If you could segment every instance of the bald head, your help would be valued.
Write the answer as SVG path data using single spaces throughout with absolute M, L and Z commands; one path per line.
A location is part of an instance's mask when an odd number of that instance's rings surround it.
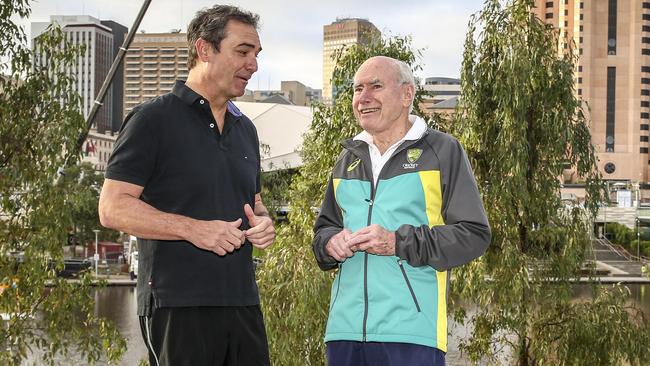
M 409 65 L 402 61 L 397 59 L 385 56 L 375 56 L 368 59 L 361 64 L 357 70 L 354 79 L 357 80 L 357 75 L 367 69 L 377 69 L 385 71 L 385 75 L 391 78 L 399 85 L 411 85 L 415 90 L 415 85 L 414 76 Z M 411 100 L 410 112 L 413 108 Z
M 359 67 L 354 77 L 354 91 L 352 101 L 353 111 L 362 128 L 373 136 L 397 136 L 409 129 L 409 113 L 411 109 L 415 93 L 412 75 L 407 65 L 400 61 L 387 57 L 379 56 L 370 58 Z

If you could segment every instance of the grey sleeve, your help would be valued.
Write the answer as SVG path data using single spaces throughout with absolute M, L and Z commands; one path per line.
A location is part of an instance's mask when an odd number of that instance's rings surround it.
M 338 267 L 338 262 L 326 252 L 325 247 L 331 237 L 343 230 L 343 220 L 341 212 L 336 202 L 332 178 L 330 178 L 326 191 L 322 206 L 314 226 L 314 238 L 312 243 L 312 247 L 317 263 L 322 270 L 330 270 Z
M 469 161 L 460 143 L 446 134 L 444 141 L 435 141 L 440 143 L 436 150 L 441 166 L 441 174 L 443 198 L 442 213 L 445 225 L 437 226 L 430 228 L 426 225 L 416 227 L 409 225 L 401 225 L 396 232 L 396 255 L 414 267 L 428 265 L 437 270 L 442 271 L 465 264 L 480 256 L 486 251 L 491 239 L 491 234 L 487 218 Z

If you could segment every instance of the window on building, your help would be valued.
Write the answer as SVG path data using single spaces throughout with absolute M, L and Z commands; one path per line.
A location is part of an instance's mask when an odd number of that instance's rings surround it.
M 640 136 L 640 141 L 643 142 L 649 142 L 649 137 L 647 136 Z
M 608 55 L 616 55 L 616 45 L 617 39 L 616 35 L 617 27 L 617 0 L 608 0 L 608 36 L 607 45 Z
M 565 9 L 564 14 L 566 16 L 570 15 L 569 14 L 568 9 Z
M 641 68 L 641 72 L 650 72 L 650 66 L 642 66 Z
M 553 17 L 553 13 L 546 13 L 545 18 L 548 19 L 552 19 Z
M 582 65 L 579 65 L 578 68 L 578 72 L 582 72 L 583 68 Z
M 606 147 L 606 151 L 610 152 L 614 152 L 615 134 L 615 98 L 616 76 L 616 67 L 607 67 L 607 78 L 606 123 L 606 134 L 605 139 Z
M 641 124 L 640 127 L 641 130 L 650 130 L 650 125 L 646 124 Z
M 648 152 L 648 148 L 646 147 L 641 147 L 640 149 L 640 153 L 642 153 L 647 154 Z
M 642 108 L 650 108 L 650 101 L 641 101 L 641 103 L 640 104 Z
M 650 84 L 650 78 L 641 78 L 641 83 L 644 84 Z
M 546 8 L 550 8 L 553 7 L 553 3 L 551 0 L 550 2 L 546 2 Z
M 650 49 L 642 49 L 642 55 L 650 55 Z
M 642 37 L 642 43 L 650 43 L 650 37 Z
M 578 95 L 582 95 L 582 89 L 578 89 L 577 93 L 578 91 Z
M 579 37 L 579 43 L 583 43 L 583 37 Z
M 579 16 L 580 20 L 582 20 L 584 19 L 584 15 L 582 14 L 580 14 L 580 18 Z
M 583 32 L 584 28 L 581 24 L 579 27 L 579 31 L 582 32 Z
M 643 111 L 640 115 L 641 119 L 650 119 L 650 113 L 644 112 Z
M 642 7 L 642 8 L 646 9 L 650 9 L 650 2 L 643 2 Z
M 584 2 L 581 2 L 580 5 L 580 9 L 583 9 L 584 7 Z
M 650 20 L 650 14 L 643 14 L 642 17 L 643 20 Z
M 643 25 L 642 27 L 642 31 L 645 32 L 650 32 L 650 26 Z
M 582 77 L 578 77 L 578 80 L 577 81 L 579 84 L 582 83 L 583 80 Z

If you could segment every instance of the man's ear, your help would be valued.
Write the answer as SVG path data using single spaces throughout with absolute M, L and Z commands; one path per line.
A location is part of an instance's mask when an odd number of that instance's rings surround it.
M 208 56 L 211 51 L 212 45 L 208 42 L 202 38 L 198 38 L 194 45 L 197 54 L 197 58 L 203 62 L 207 62 L 208 60 Z
M 406 84 L 404 84 L 402 89 L 403 93 L 403 103 L 405 107 L 410 107 L 411 103 L 413 102 L 415 95 L 415 89 L 414 85 Z

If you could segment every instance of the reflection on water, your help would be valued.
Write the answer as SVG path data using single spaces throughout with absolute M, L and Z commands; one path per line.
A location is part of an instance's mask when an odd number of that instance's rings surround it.
M 140 334 L 139 324 L 136 312 L 136 293 L 134 287 L 110 287 L 96 291 L 95 300 L 96 298 L 95 314 L 113 320 L 123 336 L 127 339 L 128 349 L 119 365 L 130 366 L 138 365 L 139 361 L 146 357 L 147 352 Z M 467 327 L 455 323 L 449 318 L 449 329 L 451 333 L 449 339 L 449 351 L 447 355 L 447 365 L 463 365 L 468 364 L 458 352 L 458 338 L 467 336 L 469 331 Z M 642 309 L 646 316 L 650 316 L 650 285 L 628 284 L 631 292 L 631 301 Z M 576 297 L 582 297 L 588 296 L 590 290 L 589 285 L 577 285 L 576 290 Z M 469 309 L 470 313 L 475 309 Z
M 108 287 L 95 292 L 95 314 L 113 321 L 123 337 L 127 340 L 127 349 L 120 364 L 126 366 L 136 366 L 143 359 L 147 357 L 147 350 L 142 340 L 137 313 L 137 296 L 135 287 L 121 287 Z

